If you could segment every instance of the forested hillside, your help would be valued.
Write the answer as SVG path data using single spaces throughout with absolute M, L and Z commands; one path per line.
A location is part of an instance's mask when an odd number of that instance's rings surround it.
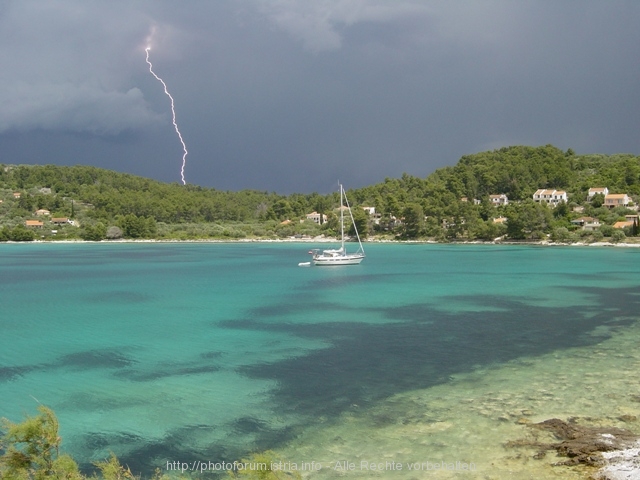
M 116 225 L 122 232 L 122 236 L 132 238 L 150 238 L 161 237 L 182 239 L 189 238 L 239 238 L 247 236 L 275 236 L 282 230 L 294 234 L 290 229 L 279 228 L 281 219 L 302 217 L 313 210 L 317 202 L 333 201 L 332 196 L 324 197 L 316 194 L 283 196 L 274 193 L 254 191 L 227 192 L 190 185 L 168 184 L 145 178 L 87 166 L 25 166 L 0 165 L 0 224 L 11 229 L 24 224 L 25 220 L 38 218 L 48 226 L 46 218 L 37 217 L 33 214 L 40 209 L 48 210 L 51 218 L 60 217 L 76 218 L 81 228 L 62 227 L 55 238 L 80 238 L 95 239 L 106 238 L 106 228 Z M 36 233 L 51 237 L 46 227 Z M 16 192 L 21 198 L 15 198 Z
M 588 242 L 612 236 L 611 225 L 638 212 L 624 208 L 608 209 L 601 206 L 604 199 L 597 198 L 592 203 L 587 200 L 588 189 L 594 187 L 607 187 L 610 193 L 626 193 L 633 199 L 640 196 L 640 157 L 627 154 L 609 155 L 577 155 L 570 149 L 565 152 L 550 145 L 539 147 L 513 146 L 462 157 L 456 166 L 441 168 L 423 180 L 404 174 L 400 179 L 386 179 L 383 183 L 356 190 L 352 196 L 358 204 L 373 204 L 384 214 L 404 218 L 404 225 L 395 230 L 402 237 L 424 236 L 441 240 L 488 240 L 505 235 L 512 239 L 543 239 L 549 233 L 555 241 L 576 241 L 586 236 Z M 554 189 L 567 191 L 568 201 L 556 208 L 533 202 L 533 194 L 539 189 Z M 570 221 L 589 215 L 601 221 L 603 227 L 600 232 L 578 232 L 578 227 Z M 505 194 L 509 200 L 509 205 L 496 207 L 489 202 L 489 195 Z M 628 227 L 614 235 L 614 239 L 620 239 L 620 234 L 635 235 Z M 503 223 L 493 222 L 501 217 L 508 220 Z M 475 205 L 473 199 L 479 200 L 481 204 Z
M 587 202 L 587 193 L 590 187 L 607 187 L 611 193 L 627 193 L 631 198 L 640 197 L 640 158 L 632 155 L 576 155 L 571 149 L 565 152 L 549 145 L 541 147 L 516 146 L 465 156 L 454 166 L 440 169 L 423 179 L 407 175 L 347 192 L 353 206 L 375 207 L 376 215 L 366 215 L 361 208 L 354 208 L 357 224 L 365 234 L 399 238 L 434 238 L 440 240 L 488 240 L 507 235 L 510 239 L 539 239 L 550 235 L 556 240 L 575 241 L 583 237 L 592 240 L 613 236 L 612 225 L 637 212 L 624 208 L 606 209 L 599 197 Z M 168 184 L 144 178 L 86 166 L 24 166 L 0 165 L 0 239 L 25 240 L 42 237 L 49 239 L 80 238 L 95 240 L 106 238 L 209 238 L 280 237 L 296 235 L 336 234 L 337 226 L 334 211 L 339 201 L 337 195 L 295 194 L 286 196 L 260 191 L 225 192 L 191 185 Z M 537 189 L 565 190 L 569 200 L 555 208 L 533 202 L 532 196 Z M 572 220 L 586 216 L 596 219 L 603 225 L 599 232 L 582 232 Z M 328 214 L 328 223 L 319 226 L 304 218 L 313 211 Z M 491 204 L 489 195 L 506 194 L 510 203 L 497 207 Z M 52 229 L 49 218 L 75 218 L 75 225 L 65 224 Z M 25 227 L 25 221 L 34 219 L 42 221 L 42 227 Z M 614 235 L 635 235 L 635 229 L 627 228 Z M 36 216 L 36 210 L 48 210 L 51 216 Z

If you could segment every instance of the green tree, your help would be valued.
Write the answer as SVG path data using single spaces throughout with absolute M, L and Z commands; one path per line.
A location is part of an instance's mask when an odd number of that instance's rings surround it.
M 603 225 L 599 228 L 599 232 L 601 232 L 604 237 L 611 237 L 613 234 L 615 230 L 612 225 Z
M 0 478 L 4 480 L 140 480 L 140 476 L 135 476 L 128 468 L 122 466 L 116 456 L 112 453 L 109 459 L 95 464 L 101 474 L 88 478 L 81 474 L 77 464 L 69 455 L 61 453 L 61 438 L 58 433 L 59 425 L 53 410 L 40 404 L 38 416 L 27 417 L 23 422 L 16 424 L 2 418 L 2 427 L 5 431 L 0 443 Z M 188 480 L 184 475 L 170 476 L 164 474 L 158 469 L 153 476 L 152 480 Z
M 10 231 L 9 236 L 9 240 L 20 242 L 18 241 L 33 241 L 36 235 L 33 230 L 27 228 L 22 224 L 16 226 Z
M 492 241 L 506 233 L 506 226 L 501 223 L 494 223 L 492 219 L 487 221 L 479 221 L 473 233 L 474 234 L 473 238 L 476 238 L 488 241 Z
M 130 469 L 121 465 L 115 454 L 111 453 L 110 458 L 107 460 L 100 462 L 96 462 L 95 465 L 100 471 L 104 480 L 136 480 L 137 477 L 133 475 Z
M 576 240 L 576 236 L 572 233 L 565 227 L 560 227 L 553 230 L 551 237 L 554 242 L 567 243 L 571 243 Z
M 564 218 L 569 216 L 570 214 L 570 209 L 567 203 L 563 201 L 562 200 L 553 210 L 553 217 L 558 219 L 559 218 Z
M 610 238 L 612 243 L 618 243 L 624 240 L 626 237 L 625 233 L 620 229 L 615 229 L 612 233 Z
M 23 209 L 27 211 L 32 212 L 34 209 L 35 204 L 35 200 L 33 196 L 30 195 L 25 193 L 26 194 L 22 194 L 18 201 L 18 206 Z
M 424 212 L 422 206 L 416 203 L 410 203 L 405 208 L 403 212 L 404 220 L 403 237 L 408 239 L 417 238 L 422 234 L 424 225 Z
M 94 225 L 86 225 L 81 232 L 80 236 L 83 240 L 92 241 L 100 241 L 106 238 L 107 230 L 106 226 L 103 223 L 99 222 Z
M 157 224 L 156 220 L 152 217 L 148 217 L 144 220 L 146 220 L 146 235 L 144 236 L 151 238 L 151 237 L 155 237 L 157 234 Z
M 15 424 L 3 418 L 3 427 L 6 432 L 2 439 L 2 448 L 4 452 L 0 459 L 0 478 L 20 480 L 35 480 L 56 479 L 79 480 L 83 478 L 79 472 L 77 464 L 67 454 L 60 454 L 61 439 L 58 434 L 58 421 L 52 410 L 42 405 L 38 407 L 40 414 L 34 417 L 29 417 L 21 423 Z
M 386 204 L 384 207 L 384 212 L 389 215 L 394 216 L 399 216 L 401 212 L 401 207 L 399 202 L 397 198 L 394 194 L 389 194 L 386 199 Z
M 488 197 L 484 196 L 481 200 L 480 209 L 479 214 L 482 219 L 486 221 L 492 219 L 496 212 L 496 207 L 492 205 Z
M 592 198 L 591 196 L 591 206 L 594 208 L 600 208 L 603 204 L 604 206 L 604 194 L 600 193 L 596 193 Z
M 157 224 L 154 218 L 150 218 L 140 217 L 133 214 L 130 214 L 120 218 L 117 222 L 122 231 L 124 236 L 128 238 L 146 238 L 154 236 L 157 232 Z M 106 235 L 106 229 L 105 231 L 105 237 Z
M 293 214 L 293 210 L 288 200 L 283 199 L 279 200 L 268 209 L 267 216 L 269 218 L 279 220 L 283 220 L 290 219 Z
M 348 235 L 355 237 L 356 233 L 356 228 L 359 235 L 362 240 L 367 237 L 369 233 L 368 217 L 365 211 L 362 208 L 356 207 L 352 209 L 353 221 L 348 231 Z M 345 219 L 345 222 L 349 221 L 351 219 Z M 353 224 L 353 223 L 355 223 L 355 229 Z
M 537 239 L 542 238 L 549 228 L 552 220 L 551 210 L 544 204 L 539 204 L 532 201 L 525 201 L 519 204 L 509 204 L 505 210 L 507 221 L 507 233 L 510 239 Z

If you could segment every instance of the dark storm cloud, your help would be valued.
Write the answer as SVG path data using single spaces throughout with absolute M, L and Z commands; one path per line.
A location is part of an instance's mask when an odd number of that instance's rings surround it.
M 150 110 L 140 89 L 129 80 L 131 65 L 117 52 L 135 39 L 132 33 L 138 20 L 128 19 L 123 22 L 108 9 L 96 3 L 55 1 L 47 2 L 5 2 L 0 22 L 0 51 L 3 67 L 0 73 L 0 99 L 2 107 L 0 111 L 0 133 L 7 134 L 37 130 L 87 133 L 110 136 L 129 129 L 136 129 L 157 123 L 160 116 Z
M 349 0 L 302 1 L 290 0 L 190 1 L 102 2 L 21 0 L 0 5 L 0 163 L 91 164 L 169 181 L 178 181 L 182 150 L 171 124 L 169 104 L 160 84 L 148 73 L 143 47 L 151 45 L 151 61 L 175 98 L 178 122 L 189 150 L 185 174 L 188 182 L 224 189 L 252 188 L 282 192 L 332 191 L 338 178 L 352 188 L 408 173 L 424 176 L 441 166 L 455 164 L 461 155 L 513 144 L 553 144 L 582 153 L 640 153 L 638 136 L 640 68 L 636 52 L 639 41 L 640 4 L 634 1 L 465 1 L 453 2 Z

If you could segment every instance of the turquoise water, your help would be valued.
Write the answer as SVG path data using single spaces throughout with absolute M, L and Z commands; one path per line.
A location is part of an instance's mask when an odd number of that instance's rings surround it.
M 526 378 L 536 361 L 540 371 L 551 372 L 560 357 L 592 352 L 624 330 L 628 339 L 638 317 L 640 285 L 640 250 L 618 248 L 469 245 L 368 245 L 366 261 L 358 266 L 327 268 L 298 268 L 297 263 L 308 260 L 308 244 L 144 244 L 0 244 L 0 416 L 16 421 L 36 411 L 38 401 L 53 408 L 60 418 L 64 447 L 86 467 L 113 451 L 136 472 L 149 473 L 171 461 L 232 461 L 249 452 L 275 448 L 301 458 L 328 447 L 346 416 L 357 416 L 360 435 L 389 425 L 362 421 L 392 407 L 415 405 L 417 392 L 424 398 L 443 388 L 456 405 L 484 381 L 503 367 L 518 374 L 511 395 L 516 396 L 532 383 Z M 486 445 L 486 439 L 478 440 L 478 452 Z M 429 415 L 429 405 L 424 404 L 422 415 Z M 342 455 L 358 455 L 347 449 Z

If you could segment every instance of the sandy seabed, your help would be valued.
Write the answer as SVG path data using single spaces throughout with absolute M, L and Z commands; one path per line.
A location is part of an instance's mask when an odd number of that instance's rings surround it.
M 318 479 L 351 478 L 355 479 L 376 478 L 418 479 L 423 478 L 455 479 L 462 478 L 492 480 L 519 479 L 543 480 L 550 479 L 582 480 L 598 476 L 598 468 L 583 466 L 556 466 L 567 460 L 550 449 L 541 459 L 534 447 L 510 446 L 510 442 L 525 444 L 529 442 L 558 443 L 551 433 L 532 428 L 530 424 L 553 418 L 573 421 L 583 426 L 615 426 L 640 433 L 640 383 L 637 372 L 640 368 L 640 324 L 619 330 L 596 346 L 575 348 L 534 358 L 520 359 L 501 365 L 454 376 L 449 383 L 427 389 L 398 394 L 370 409 L 361 409 L 356 405 L 336 422 L 320 418 L 316 426 L 278 453 L 299 465 L 314 461 L 323 465 L 321 469 L 303 473 L 303 478 Z M 640 479 L 637 454 L 628 451 L 608 454 L 613 464 L 602 471 L 611 479 Z M 604 328 L 590 335 L 606 337 L 610 332 Z M 383 468 L 375 470 L 365 467 L 372 464 Z M 401 464 L 403 469 L 391 468 L 391 464 Z M 623 455 L 627 460 L 615 463 Z

